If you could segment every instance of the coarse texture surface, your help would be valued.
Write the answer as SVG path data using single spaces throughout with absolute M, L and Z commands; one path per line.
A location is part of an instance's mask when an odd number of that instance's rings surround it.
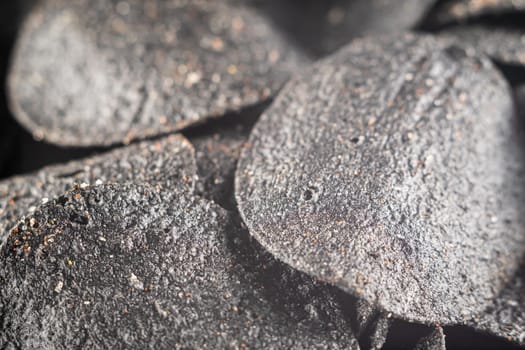
M 369 338 L 370 345 L 370 349 L 374 350 L 377 349 L 382 349 L 385 344 L 386 343 L 390 327 L 392 320 L 386 315 L 381 315 L 375 319 L 372 326 L 371 334 Z
M 507 339 L 519 344 L 525 347 L 525 260 L 522 260 L 521 266 L 516 273 L 508 282 L 506 286 L 500 294 L 490 303 L 485 312 L 476 320 L 470 323 L 471 326 Z M 525 150 L 525 85 L 516 88 L 514 95 L 517 107 L 518 119 L 518 124 L 517 129 L 520 133 L 518 137 L 521 141 L 521 148 Z M 521 153 L 525 161 L 525 151 Z
M 525 250 L 524 222 L 525 184 L 524 160 L 517 133 L 509 87 L 487 58 L 470 53 L 448 42 L 429 37 L 405 35 L 357 40 L 333 56 L 318 63 L 287 84 L 275 102 L 258 121 L 249 139 L 250 146 L 241 155 L 236 175 L 236 198 L 242 215 L 252 235 L 275 256 L 294 267 L 357 295 L 404 320 L 433 324 L 460 324 L 474 319 L 500 291 L 515 271 Z
M 245 0 L 264 11 L 293 38 L 315 56 L 321 56 L 332 52 L 357 37 L 367 34 L 381 34 L 405 31 L 415 26 L 424 16 L 436 1 L 431 0 L 324 0 Z
M 519 271 L 510 279 L 505 288 L 489 305 L 484 313 L 476 320 L 470 322 L 470 325 L 480 330 L 505 338 L 522 346 L 525 346 L 525 261 L 523 261 Z
M 479 52 L 483 52 L 495 60 L 499 62 L 516 65 L 525 65 L 525 29 L 497 27 L 495 26 L 470 25 L 462 26 L 450 27 L 440 32 L 443 37 L 452 38 L 465 45 L 471 46 Z
M 477 17 L 489 15 L 500 15 L 517 11 L 521 11 L 525 10 L 525 0 L 452 0 L 448 1 L 444 1 L 432 11 L 430 21 L 437 23 L 445 23 L 463 21 L 468 20 L 473 17 Z
M 217 125 L 207 125 L 207 130 L 213 130 L 209 132 L 202 133 L 200 129 L 186 134 L 195 149 L 195 155 L 197 166 L 197 179 L 195 185 L 195 193 L 205 198 L 210 199 L 227 209 L 237 211 L 234 196 L 234 181 L 236 165 L 242 148 L 247 141 L 253 124 L 255 114 L 249 117 L 244 115 L 235 116 L 234 120 L 212 122 Z M 240 121 L 243 119 L 250 121 L 248 122 Z
M 126 348 L 147 349 L 244 349 L 357 349 L 357 344 L 345 322 L 341 309 L 337 307 L 337 289 L 314 282 L 305 275 L 289 270 L 279 274 L 279 263 L 257 250 L 247 249 L 245 233 L 220 207 L 176 187 L 168 190 L 147 185 L 117 184 L 76 189 L 40 207 L 13 230 L 6 244 L 1 247 L 0 268 L 0 348 L 49 349 L 122 349 Z
M 356 334 L 362 336 L 367 330 L 378 315 L 378 309 L 363 299 L 358 297 L 355 307 L 355 316 Z
M 420 341 L 416 346 L 414 350 L 446 350 L 445 334 L 441 327 L 437 327 L 432 333 L 420 340 Z
M 193 146 L 181 135 L 172 135 L 158 140 L 139 143 L 90 158 L 79 161 L 74 161 L 64 165 L 46 167 L 34 174 L 10 178 L 0 182 L 0 243 L 5 239 L 8 232 L 23 215 L 27 214 L 44 200 L 51 199 L 63 193 L 75 184 L 116 183 L 146 183 L 168 187 L 186 188 L 188 192 L 192 191 L 196 169 Z
M 189 125 L 261 102 L 274 95 L 288 78 L 291 71 L 307 62 L 271 28 L 262 17 L 240 5 L 229 5 L 228 1 L 200 0 L 127 0 L 43 0 L 28 17 L 18 40 L 9 81 L 11 106 L 19 121 L 37 137 L 62 145 L 82 146 L 111 144 L 177 130 Z

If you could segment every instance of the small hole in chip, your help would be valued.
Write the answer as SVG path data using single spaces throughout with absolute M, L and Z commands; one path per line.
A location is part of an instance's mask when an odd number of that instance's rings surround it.
M 303 196 L 304 200 L 309 201 L 313 198 L 313 194 L 311 190 L 309 189 L 305 191 L 304 190 Z

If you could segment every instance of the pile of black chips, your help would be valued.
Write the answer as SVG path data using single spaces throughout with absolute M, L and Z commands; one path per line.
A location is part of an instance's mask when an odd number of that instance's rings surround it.
M 466 348 L 509 349 L 525 347 L 525 0 L 47 0 L 35 2 L 27 0 L 0 4 L 1 75 L 7 88 L 0 105 L 0 349 L 447 349 Z

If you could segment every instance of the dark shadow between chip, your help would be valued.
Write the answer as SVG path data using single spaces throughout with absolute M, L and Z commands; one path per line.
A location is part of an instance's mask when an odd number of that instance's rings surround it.
M 12 151 L 8 160 L 5 168 L 1 175 L 1 178 L 11 177 L 10 176 L 32 172 L 49 165 L 57 164 L 80 159 L 94 155 L 110 149 L 111 148 L 82 148 L 62 147 L 46 142 L 35 140 L 32 135 L 19 125 L 14 125 L 15 139 L 13 143 Z
M 449 0 L 437 0 L 428 10 L 426 13 L 413 28 L 413 30 L 418 31 L 424 31 L 429 25 L 429 23 L 432 18 L 432 14 L 436 12 L 436 10 L 440 8 L 444 5 L 451 1 Z
M 295 43 L 312 57 L 321 57 L 326 53 L 321 46 L 320 40 L 323 34 L 323 22 L 330 9 L 345 5 L 349 0 L 326 0 L 322 1 L 314 0 L 252 0 L 250 4 L 266 15 L 275 26 L 290 40 Z M 297 12 L 300 8 L 300 13 Z
M 446 335 L 446 340 L 447 350 L 462 349 L 470 348 L 469 349 L 487 350 L 491 349 L 510 350 L 522 349 L 518 346 L 509 342 L 503 338 L 494 336 L 476 331 L 469 327 L 465 326 L 451 326 L 449 327 L 444 327 L 444 331 Z
M 192 125 L 180 131 L 183 135 L 191 141 L 193 138 L 209 136 L 218 133 L 229 131 L 233 127 L 240 125 L 244 127 L 249 132 L 260 116 L 272 102 L 272 99 L 249 106 L 236 112 L 230 112 L 221 117 L 209 119 L 199 124 Z
M 433 330 L 432 327 L 420 324 L 411 323 L 400 320 L 394 320 L 392 323 L 387 340 L 383 348 L 384 350 L 405 349 L 413 349 L 421 339 L 431 334 Z
M 19 27 L 25 15 L 36 5 L 37 1 L 22 0 L 4 2 L 0 6 L 0 18 L 2 22 L 0 29 L 0 153 L 0 179 L 27 172 L 31 172 L 44 166 L 80 158 L 93 154 L 97 150 L 82 150 L 61 148 L 44 142 L 38 142 L 24 129 L 17 123 L 9 109 L 8 104 L 6 86 L 6 80 L 12 52 Z
M 486 14 L 476 15 L 459 20 L 451 20 L 441 23 L 434 20 L 431 17 L 435 10 L 441 6 L 439 2 L 425 19 L 415 28 L 418 31 L 433 33 L 435 33 L 460 26 L 483 25 L 483 26 L 498 27 L 517 30 L 525 29 L 525 11 L 513 10 L 504 11 L 494 14 Z
M 10 113 L 8 108 L 6 88 L 6 82 L 9 60 L 13 46 L 19 22 L 20 14 L 18 2 L 10 1 L 0 3 L 0 96 L 0 178 L 5 176 L 8 172 L 8 164 L 9 156 L 13 151 L 15 134 L 17 133 L 15 120 Z
M 511 64 L 503 62 L 497 60 L 493 60 L 495 64 L 500 71 L 504 76 L 511 86 L 515 88 L 521 85 L 525 84 L 525 66 L 517 64 Z
M 46 166 L 80 159 L 127 146 L 122 144 L 116 144 L 105 147 L 64 147 L 37 140 L 26 130 L 15 122 L 11 114 L 7 114 L 5 124 L 9 126 L 12 133 L 13 140 L 4 167 L 0 167 L 0 179 L 35 171 Z M 272 101 L 266 101 L 243 109 L 237 112 L 230 112 L 221 117 L 216 117 L 188 127 L 179 131 L 191 140 L 198 137 L 206 137 L 218 133 L 224 133 L 239 124 L 247 136 L 251 129 L 262 113 Z M 178 132 L 168 132 L 141 139 L 132 140 L 131 144 L 147 141 L 153 141 Z M 225 196 L 229 196 L 233 191 L 233 175 L 226 187 Z M 2 100 L 0 100 L 0 108 L 2 108 Z
M 182 134 L 193 144 L 195 151 L 195 157 L 198 169 L 198 180 L 196 184 L 196 194 L 212 200 L 227 210 L 236 211 L 234 196 L 234 184 L 235 172 L 239 154 L 249 135 L 253 126 L 265 109 L 270 105 L 271 101 L 267 101 L 250 107 L 236 113 L 230 113 L 219 119 L 213 119 L 203 124 L 187 128 Z

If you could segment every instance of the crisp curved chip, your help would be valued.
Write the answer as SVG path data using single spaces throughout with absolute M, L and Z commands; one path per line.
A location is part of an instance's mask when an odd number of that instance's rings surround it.
M 488 59 L 482 56 L 469 57 L 469 52 L 447 42 L 428 37 L 407 35 L 357 40 L 331 57 L 318 63 L 287 84 L 272 106 L 265 112 L 252 131 L 248 147 L 242 152 L 236 175 L 236 197 L 242 215 L 252 235 L 275 256 L 297 269 L 358 295 L 405 320 L 434 324 L 464 323 L 479 314 L 514 272 L 525 249 L 524 220 L 521 210 L 525 201 L 522 150 L 517 146 L 510 89 Z
M 167 187 L 175 186 L 182 189 L 192 190 L 196 167 L 193 147 L 185 138 L 179 135 L 172 135 L 157 141 L 149 141 L 136 144 L 79 161 L 74 161 L 64 165 L 46 167 L 34 174 L 14 177 L 0 182 L 0 242 L 4 240 L 9 229 L 13 227 L 20 218 L 42 202 L 60 195 L 75 184 L 116 183 L 128 182 L 145 183 Z
M 479 316 L 479 318 L 470 322 L 471 327 L 505 338 L 522 346 L 525 346 L 525 259 L 517 272 L 506 285 L 497 298 L 494 299 L 487 308 L 485 313 Z M 519 119 L 516 128 L 520 132 L 521 148 L 525 150 L 525 85 L 515 88 L 515 98 Z M 522 155 L 525 160 L 525 151 Z
M 13 230 L 0 255 L 0 314 L 6 322 L 1 322 L 0 347 L 17 347 L 27 349 L 67 349 L 80 347 L 94 349 L 136 348 L 145 349 L 239 349 L 246 348 L 269 349 L 358 349 L 357 344 L 327 287 L 293 271 L 280 274 L 275 260 L 265 258 L 262 253 L 246 252 L 239 229 L 220 207 L 176 188 L 166 189 L 146 185 L 118 184 L 76 189 L 40 207 Z M 258 274 L 272 278 L 260 279 Z
M 514 28 L 501 28 L 492 26 L 474 25 L 451 27 L 440 32 L 441 35 L 448 38 L 452 38 L 465 45 L 469 45 L 473 47 L 479 52 L 483 52 L 495 60 L 503 63 L 517 65 L 525 65 L 525 31 Z
M 11 106 L 19 121 L 36 136 L 58 144 L 80 146 L 105 145 L 178 130 L 188 125 L 260 102 L 274 95 L 287 79 L 291 71 L 306 61 L 261 18 L 241 5 L 231 5 L 226 1 L 202 0 L 197 1 L 175 0 L 130 0 L 126 1 L 108 0 L 44 0 L 28 17 L 19 38 L 9 79 Z

